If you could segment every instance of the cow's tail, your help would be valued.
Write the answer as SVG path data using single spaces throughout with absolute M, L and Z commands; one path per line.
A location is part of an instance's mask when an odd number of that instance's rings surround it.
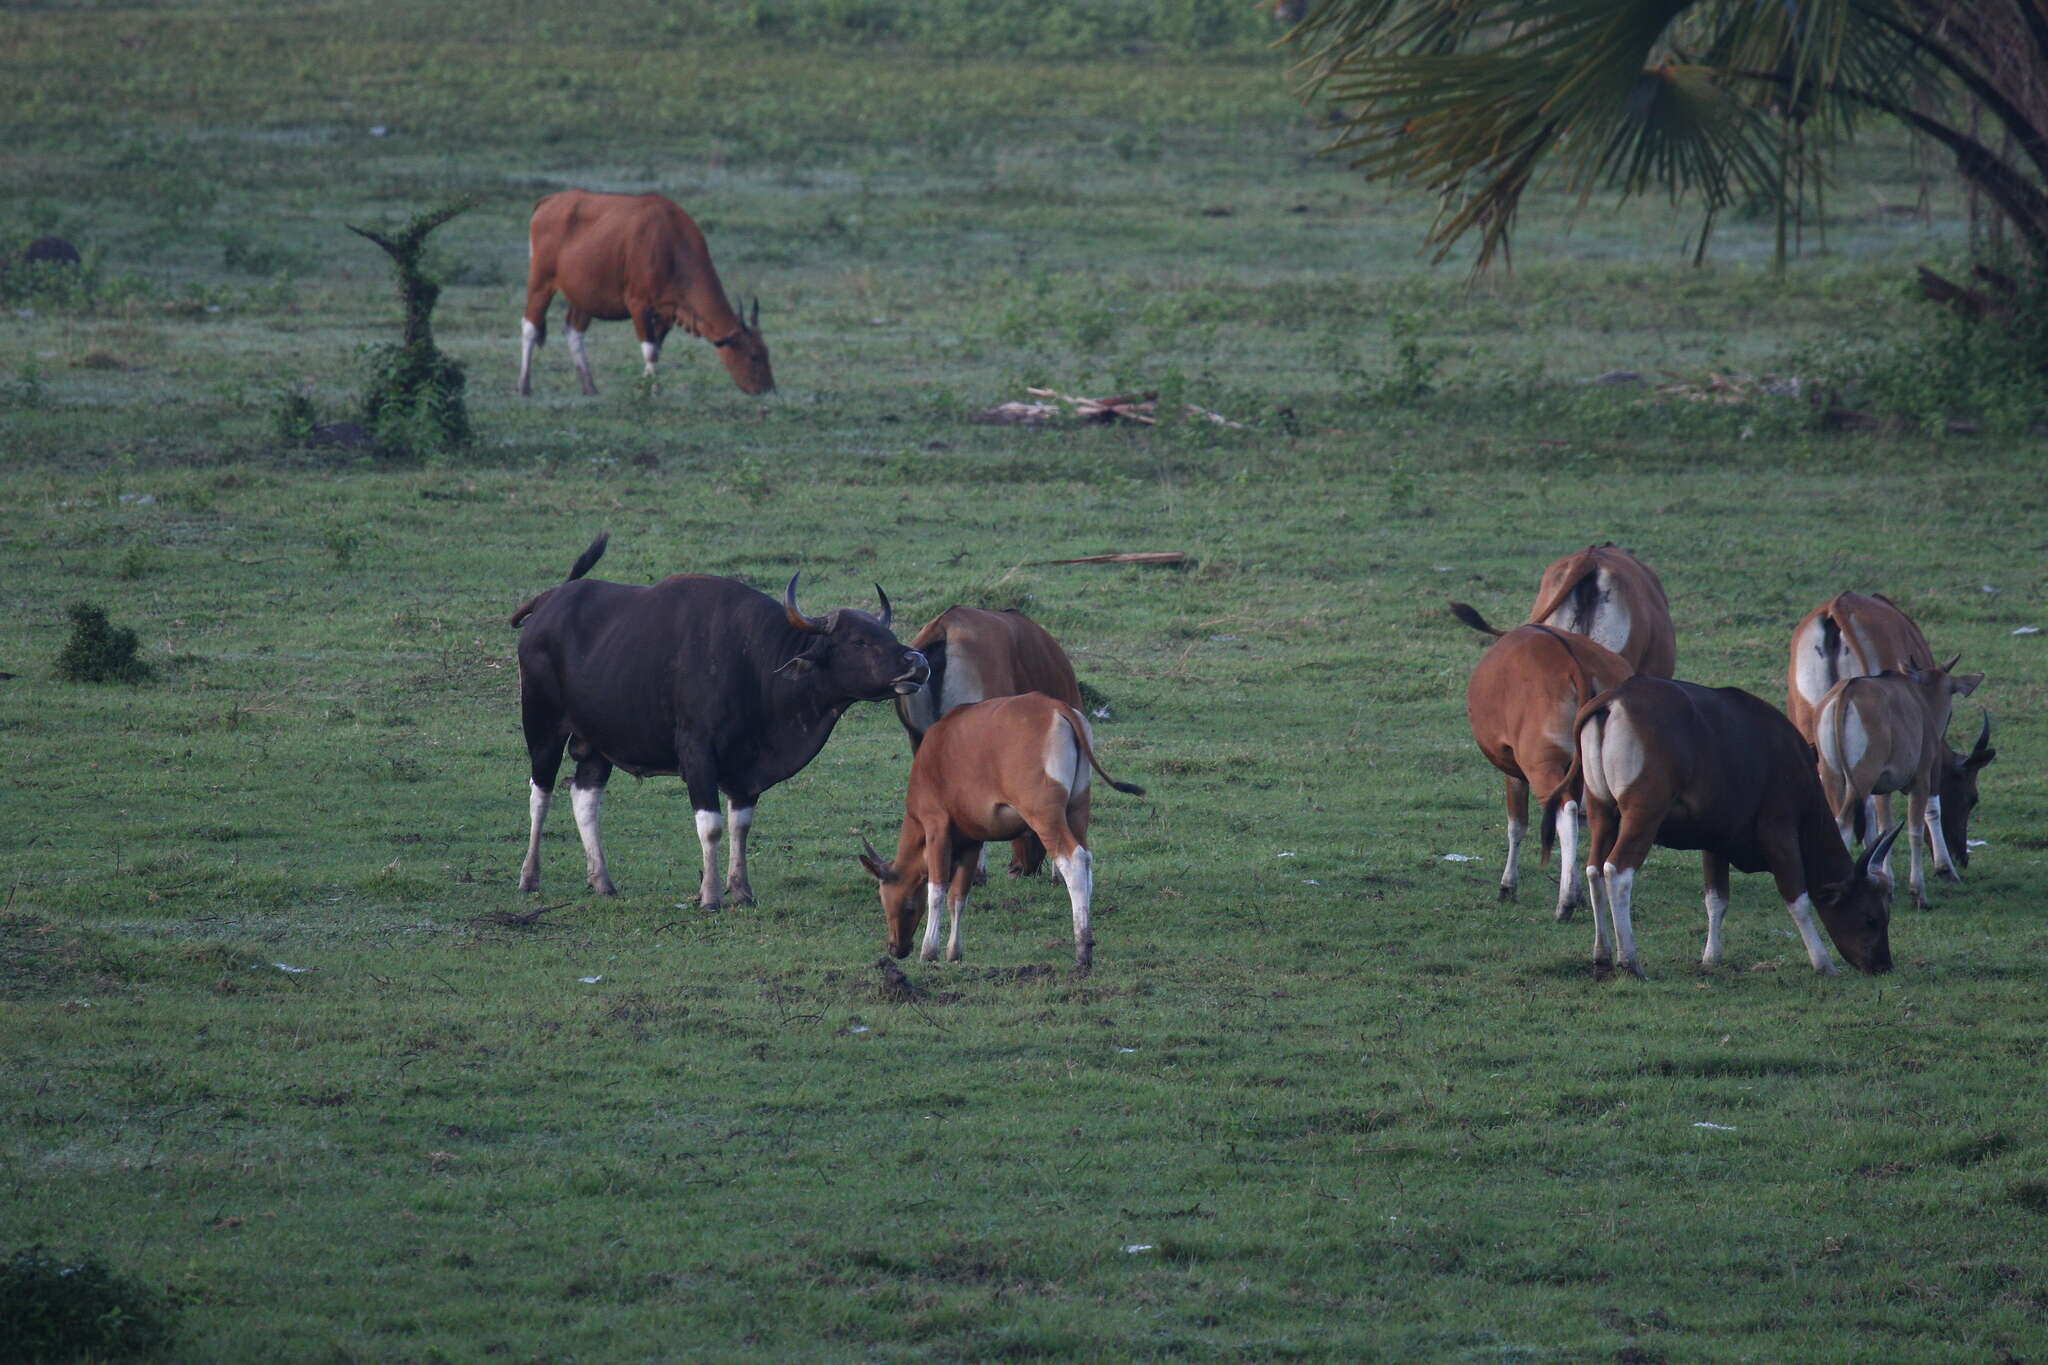
M 1502 636 L 1505 632 L 1491 626 L 1471 605 L 1453 601 L 1448 604 L 1451 614 L 1458 620 L 1474 630 L 1496 637 Z
M 601 560 L 608 543 L 608 531 L 599 534 L 574 563 L 565 581 L 574 581 L 583 577 Z M 542 592 L 521 605 L 509 618 L 509 624 L 515 628 L 520 627 L 539 607 L 554 589 L 550 589 Z
M 1544 622 L 1570 603 L 1575 608 L 1568 627 L 1577 630 L 1590 622 L 1592 600 L 1597 591 L 1598 562 L 1589 549 L 1575 554 L 1568 559 L 1558 587 L 1548 598 L 1542 600 L 1530 611 L 1530 622 Z
M 1844 761 L 1844 730 L 1851 688 L 1843 688 L 1831 709 L 1822 709 L 1815 717 L 1816 756 L 1822 772 L 1822 783 L 1824 790 L 1838 781 L 1845 795 L 1849 794 L 1847 770 Z M 1857 843 L 1867 843 L 1875 832 L 1868 830 L 1865 814 L 1866 801 L 1854 801 L 1851 817 L 1852 834 Z
M 1572 755 L 1570 764 L 1563 779 L 1544 800 L 1540 836 L 1541 861 L 1547 862 L 1554 844 L 1556 817 L 1565 800 L 1580 792 L 1583 785 L 1583 754 L 1579 734 L 1589 719 L 1606 711 L 1613 701 L 1614 689 L 1593 696 L 1580 706 L 1572 724 Z
M 1072 728 L 1081 753 L 1096 773 L 1118 791 L 1134 795 L 1145 795 L 1144 787 L 1115 780 L 1102 766 L 1092 747 L 1089 725 L 1079 710 L 1064 703 L 1059 703 L 1059 708 Z

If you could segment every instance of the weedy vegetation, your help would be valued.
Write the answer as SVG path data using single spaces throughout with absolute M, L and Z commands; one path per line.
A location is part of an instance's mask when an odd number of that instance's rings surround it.
M 1525 201 L 1513 275 L 1430 270 L 1417 247 L 1433 205 L 1390 197 L 1318 158 L 1322 117 L 1293 100 L 1259 12 L 1230 5 L 614 5 L 244 6 L 28 6 L 0 26 L 0 241 L 63 233 L 87 267 L 60 288 L 0 272 L 0 720 L 10 755 L 0 950 L 0 1244 L 99 1259 L 179 1307 L 173 1360 L 1970 1360 L 2032 1357 L 2046 1335 L 2047 688 L 2048 588 L 2037 372 L 1986 356 L 1901 288 L 1922 259 L 1957 267 L 1966 229 L 1951 185 L 1915 214 L 1920 175 L 1902 145 L 1869 144 L 1844 163 L 1826 239 L 1776 277 L 1770 222 L 1723 222 L 1702 267 L 1682 213 Z M 1550 558 L 1607 537 L 1638 549 L 1671 590 L 1683 676 L 1781 698 L 1788 632 L 1807 607 L 1844 588 L 1887 591 L 1986 681 L 1955 724 L 1995 720 L 1968 878 L 1926 915 L 1895 906 L 1891 976 L 1813 977 L 1766 877 L 1736 879 L 1726 968 L 1702 972 L 1697 860 L 1656 852 L 1635 894 L 1650 980 L 1592 981 L 1587 926 L 1552 922 L 1546 895 L 1497 905 L 1501 787 L 1465 732 L 1462 689 L 1482 641 L 1443 612 L 1452 596 L 1514 621 Z M 572 820 L 554 817 L 537 900 L 515 891 L 528 807 L 508 616 L 603 529 L 612 579 L 724 573 L 773 590 L 800 568 L 810 610 L 892 597 L 906 631 L 954 601 L 1026 610 L 1066 644 L 1088 689 L 1104 764 L 1150 794 L 1096 801 L 1096 970 L 1071 973 L 1060 889 L 996 876 L 969 907 L 962 964 L 878 964 L 884 927 L 853 833 L 899 821 L 908 747 L 887 707 L 856 706 L 813 765 L 761 801 L 751 868 L 760 906 L 708 915 L 689 903 L 699 856 L 680 782 L 615 780 L 604 820 L 617 900 L 587 897 Z M 667 192 L 703 225 L 729 290 L 759 298 L 780 392 L 739 395 L 705 345 L 677 336 L 652 387 L 625 323 L 590 331 L 602 398 L 580 397 L 559 340 L 539 353 L 534 398 L 512 396 L 530 204 L 565 186 Z M 361 353 L 398 325 L 385 264 L 352 235 L 473 194 L 420 259 L 440 290 L 433 341 L 463 371 L 470 437 L 385 460 L 316 420 L 360 411 Z M 973 415 L 1026 389 L 1161 395 L 1158 427 L 984 427 Z M 128 631 L 150 686 L 84 686 L 55 665 L 82 601 Z M 1184 552 L 1171 568 L 1045 562 L 1135 549 Z

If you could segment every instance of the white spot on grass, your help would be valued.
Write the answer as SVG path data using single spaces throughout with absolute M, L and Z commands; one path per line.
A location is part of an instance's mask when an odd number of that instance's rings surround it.
M 1123 1252 L 1127 1254 L 1136 1254 L 1155 1250 L 1155 1244 L 1127 1244 L 1122 1247 Z
M 2013 630 L 2009 633 L 2014 636 L 2030 636 L 2042 633 L 2042 628 L 2037 626 L 2023 626 Z
M 1968 839 L 1966 842 L 1967 847 L 1974 848 L 1983 847 L 1988 845 L 1988 841 L 1979 839 Z
M 1303 884 L 1306 885 L 1315 886 L 1320 885 L 1320 882 L 1316 879 L 1303 879 Z
M 1726 1132 L 1735 1132 L 1735 1128 L 1710 1122 L 1701 1121 L 1693 1123 L 1693 1127 L 1715 1131 Z
M 1478 861 L 1475 856 L 1456 853 L 1441 854 L 1441 860 L 1460 863 Z
M 1291 858 L 1299 855 L 1294 851 L 1283 851 L 1275 854 L 1275 858 Z
M 1117 1049 L 1119 1053 L 1128 1054 L 1135 1053 L 1138 1049 L 1131 1047 L 1120 1047 Z
M 596 975 L 579 978 L 579 981 L 583 984 L 595 984 L 603 980 L 603 975 Z
M 272 966 L 285 973 L 298 974 L 309 972 L 315 969 L 307 967 L 294 966 L 281 962 L 272 962 Z
M 859 1034 L 871 1031 L 870 1026 L 862 1025 L 853 1025 L 847 1031 L 851 1034 Z
M 1107 705 L 1095 708 L 1091 714 L 1096 718 L 1107 720 L 1111 718 L 1111 711 Z

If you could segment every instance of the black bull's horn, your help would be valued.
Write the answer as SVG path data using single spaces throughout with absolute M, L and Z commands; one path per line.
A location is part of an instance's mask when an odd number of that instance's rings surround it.
M 811 618 L 801 612 L 796 601 L 795 590 L 801 571 L 793 575 L 786 588 L 784 602 L 786 619 L 793 628 L 812 634 L 828 634 L 836 628 L 839 612 L 837 608 L 822 618 Z M 879 620 L 884 630 L 890 626 L 893 610 L 885 591 L 875 584 L 881 608 Z
M 1895 841 L 1905 827 L 1905 822 L 1901 821 L 1866 848 L 1856 865 L 1856 875 L 1859 880 L 1867 877 L 1871 868 L 1881 864 Z
M 1968 759 L 1975 760 L 1980 759 L 1988 751 L 1991 725 L 1989 713 L 1985 712 L 1980 733 Z

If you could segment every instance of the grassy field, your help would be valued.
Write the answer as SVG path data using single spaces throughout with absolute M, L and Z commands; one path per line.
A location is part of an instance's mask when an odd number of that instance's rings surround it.
M 2048 1342 L 2048 937 L 2037 889 L 2048 866 L 2048 635 L 2048 489 L 2038 437 L 1834 437 L 1803 399 L 1658 397 L 1655 385 L 1815 373 L 1846 347 L 1923 324 L 1901 287 L 1916 260 L 1952 261 L 1964 234 L 1951 186 L 1918 219 L 1916 168 L 1882 139 L 1845 162 L 1823 246 L 1773 277 L 1770 221 L 1734 216 L 1693 270 L 1688 212 L 1535 201 L 1510 275 L 1474 282 L 1415 253 L 1429 211 L 1315 158 L 1322 132 L 1236 10 L 1159 6 L 1167 38 L 1135 38 L 1113 8 L 1072 4 L 1020 38 L 1011 6 L 949 7 L 881 39 L 893 6 L 246 5 L 198 0 L 145 7 L 26 6 L 0 26 L 0 237 L 64 233 L 88 252 L 82 282 L 0 281 L 0 724 L 9 742 L 0 981 L 0 1246 L 92 1251 L 176 1300 L 185 1361 L 1246 1359 L 1572 1361 L 2037 1359 Z M 1726 969 L 1703 972 L 1696 861 L 1658 852 L 1636 893 L 1649 981 L 1592 981 L 1586 924 L 1556 925 L 1530 862 L 1521 904 L 1499 906 L 1500 785 L 1465 732 L 1462 686 L 1481 642 L 1442 611 L 1452 595 L 1513 620 L 1552 557 L 1607 537 L 1639 549 L 1672 593 L 1682 676 L 1781 698 L 1787 634 L 1807 607 L 1842 589 L 1886 590 L 1987 680 L 1954 729 L 1996 718 L 1969 879 L 1894 917 L 1892 976 L 1814 978 L 1766 878 L 1737 879 Z M 879 580 L 912 625 L 955 601 L 1024 608 L 1062 640 L 1108 709 L 1098 747 L 1147 797 L 1098 796 L 1096 971 L 1071 974 L 1063 893 L 1000 879 L 968 906 L 963 965 L 907 964 L 915 999 L 884 988 L 881 913 L 851 830 L 885 841 L 899 819 L 908 748 L 886 707 L 857 706 L 815 763 L 761 802 L 751 910 L 698 911 L 689 806 L 677 781 L 614 782 L 605 829 L 619 900 L 587 898 L 566 810 L 549 831 L 539 900 L 515 891 L 527 808 L 508 615 L 604 528 L 614 580 L 714 571 L 773 588 L 801 568 L 807 606 L 868 605 Z M 765 402 L 734 391 L 708 348 L 678 339 L 650 388 L 623 325 L 592 332 L 601 396 L 580 398 L 559 339 L 540 354 L 534 399 L 513 398 L 527 211 L 565 185 L 667 191 L 699 218 L 733 292 L 759 296 L 781 390 Z M 384 260 L 343 225 L 387 226 L 462 192 L 484 201 L 435 236 L 440 342 L 468 367 L 475 448 L 403 461 L 280 439 L 286 397 L 352 420 L 364 348 L 397 330 Z M 1151 387 L 1246 424 L 1025 431 L 969 421 L 1036 383 L 1078 394 Z M 137 631 L 154 678 L 138 685 L 63 683 L 54 664 L 78 601 Z M 1177 570 L 1048 566 L 1044 560 L 1115 550 L 1184 550 Z

